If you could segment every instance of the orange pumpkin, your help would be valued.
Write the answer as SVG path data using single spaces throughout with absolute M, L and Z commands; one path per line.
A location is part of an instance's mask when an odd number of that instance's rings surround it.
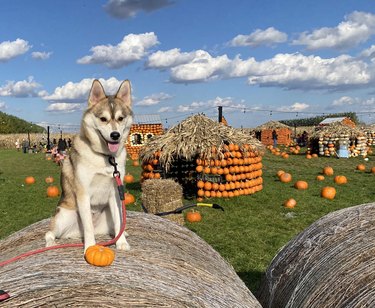
M 364 164 L 361 164 L 357 165 L 356 169 L 360 171 L 365 171 L 366 169 L 365 165 Z
M 334 187 L 326 186 L 321 189 L 321 197 L 331 200 L 335 198 L 336 193 L 336 189 Z
M 279 177 L 280 181 L 284 183 L 286 183 L 291 182 L 292 178 L 291 174 L 286 172 L 282 173 Z
M 334 172 L 333 168 L 329 166 L 325 166 L 323 169 L 323 174 L 328 176 L 332 176 L 334 173 Z
M 371 168 L 371 173 L 374 173 L 375 175 L 375 166 Z
M 278 170 L 277 172 L 277 176 L 280 177 L 281 175 L 282 174 L 286 172 L 283 170 Z
M 102 267 L 111 265 L 115 258 L 115 254 L 113 250 L 107 247 L 106 247 L 99 245 L 94 245 L 89 247 L 88 247 L 85 253 L 85 258 L 88 263 L 95 266 L 99 266 Z
M 300 180 L 298 181 L 294 184 L 294 187 L 299 190 L 304 190 L 308 189 L 308 183 L 305 181 Z
M 312 157 L 312 155 L 308 154 L 306 154 L 306 158 L 309 159 L 313 158 Z
M 139 161 L 137 160 L 133 160 L 132 165 L 137 167 L 138 165 L 139 167 Z
M 27 176 L 25 179 L 25 183 L 29 185 L 34 184 L 35 182 L 35 178 L 31 176 Z
M 316 180 L 321 181 L 322 181 L 326 178 L 322 175 L 317 175 Z
M 195 210 L 188 212 L 186 215 L 186 220 L 191 223 L 198 222 L 200 222 L 202 218 L 200 212 L 198 211 L 193 211 Z
M 132 193 L 126 192 L 125 195 L 125 205 L 131 204 L 135 202 L 135 198 L 134 195 L 130 194 Z
M 337 184 L 345 184 L 347 183 L 347 179 L 346 176 L 340 175 L 338 175 L 334 177 L 334 182 Z
M 291 198 L 290 198 L 285 201 L 284 202 L 284 207 L 289 208 L 293 208 L 295 207 L 297 203 L 295 199 Z
M 47 196 L 51 198 L 54 198 L 59 196 L 60 192 L 58 187 L 56 186 L 49 186 L 47 189 Z
M 49 176 L 45 178 L 45 182 L 48 184 L 50 184 L 54 182 L 54 178 L 51 176 Z
M 125 175 L 124 178 L 124 182 L 127 183 L 133 183 L 134 181 L 134 176 L 129 173 Z

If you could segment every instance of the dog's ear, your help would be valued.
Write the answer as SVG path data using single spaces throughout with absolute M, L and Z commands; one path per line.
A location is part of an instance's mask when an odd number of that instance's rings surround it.
M 104 98 L 106 98 L 106 93 L 105 95 L 104 89 L 99 80 L 94 80 L 90 91 L 89 96 L 88 103 L 90 107 L 94 105 Z
M 119 88 L 115 97 L 121 99 L 126 105 L 130 106 L 131 104 L 131 86 L 129 80 L 124 80 L 126 81 L 123 81 Z

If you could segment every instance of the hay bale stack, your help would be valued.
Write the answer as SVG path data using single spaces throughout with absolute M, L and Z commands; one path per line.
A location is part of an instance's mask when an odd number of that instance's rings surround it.
M 280 122 L 276 121 L 269 121 L 255 128 L 254 131 L 259 132 L 261 132 L 260 138 L 261 142 L 265 145 L 272 145 L 273 143 L 273 139 L 272 134 L 273 130 L 275 130 L 277 134 L 277 143 L 280 145 L 286 145 L 288 146 L 292 141 L 291 137 L 292 131 L 290 127 Z
M 172 211 L 178 208 L 183 206 L 183 190 L 180 184 L 170 179 L 150 179 L 143 182 L 142 185 L 142 194 L 141 196 L 143 205 L 147 210 L 148 212 L 153 214 L 157 213 L 166 212 Z M 185 224 L 183 214 L 171 214 L 164 217 L 181 225 Z
M 1 307 L 65 307 L 69 306 L 92 307 L 250 307 L 262 307 L 236 274 L 231 266 L 209 245 L 188 229 L 154 215 L 132 212 L 128 212 L 127 232 L 129 233 L 128 240 L 132 248 L 129 252 L 116 251 L 116 259 L 111 266 L 103 268 L 91 266 L 83 259 L 83 252 L 81 248 L 68 248 L 51 251 L 29 257 L 0 268 L 0 287 L 11 295 L 10 299 L 1 303 Z M 24 252 L 44 246 L 44 234 L 48 228 L 49 220 L 46 219 L 30 226 L 0 241 L 0 261 L 4 260 Z
M 300 308 L 307 307 L 311 308 L 316 307 L 374 307 L 375 294 L 375 202 L 345 209 L 330 213 L 314 223 L 286 245 L 273 260 L 267 270 L 265 278 L 262 283 L 258 297 L 263 307 L 296 307 Z

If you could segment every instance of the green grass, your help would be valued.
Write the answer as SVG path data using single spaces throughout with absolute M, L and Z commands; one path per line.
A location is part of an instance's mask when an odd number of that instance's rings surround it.
M 312 223 L 329 212 L 356 205 L 375 201 L 375 175 L 369 172 L 370 168 L 375 165 L 375 156 L 370 156 L 368 163 L 361 158 L 340 159 L 326 158 L 305 159 L 304 155 L 292 155 L 287 159 L 272 155 L 268 151 L 263 160 L 263 168 L 264 190 L 251 196 L 242 196 L 230 199 L 212 199 L 212 202 L 219 203 L 225 208 L 224 212 L 208 208 L 199 208 L 203 217 L 202 222 L 185 225 L 210 244 L 230 263 L 252 292 L 256 293 L 261 277 L 272 259 L 286 243 Z M 50 161 L 45 160 L 44 154 L 25 154 L 11 150 L 0 150 L 0 239 L 24 227 L 53 214 L 58 199 L 46 198 L 47 184 L 43 181 L 49 175 L 59 180 L 60 168 Z M 333 183 L 333 177 L 327 177 L 322 183 L 315 179 L 326 164 L 333 167 L 336 175 L 345 175 L 348 179 L 348 184 L 339 186 Z M 337 190 L 336 198 L 330 201 L 320 197 L 320 189 L 325 185 L 334 186 Z M 292 174 L 293 178 L 292 183 L 282 183 L 277 180 L 276 173 L 280 168 Z M 140 199 L 141 189 L 139 181 L 128 185 L 126 189 Z M 297 180 L 306 180 L 309 184 L 309 189 L 305 191 L 298 191 L 292 185 Z M 287 209 L 282 206 L 283 201 L 291 197 L 298 201 L 295 209 Z M 140 167 L 133 167 L 129 163 L 126 169 L 138 179 L 141 171 Z M 29 186 L 22 184 L 27 174 L 36 177 L 36 184 Z M 366 164 L 366 172 L 355 171 L 355 166 L 360 163 Z M 139 200 L 135 205 L 129 206 L 129 210 L 141 210 Z M 185 203 L 192 203 L 190 199 Z

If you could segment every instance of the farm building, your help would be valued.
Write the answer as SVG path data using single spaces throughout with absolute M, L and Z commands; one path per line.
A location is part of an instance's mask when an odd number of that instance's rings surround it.
M 344 125 L 346 125 L 353 128 L 357 125 L 348 117 L 334 117 L 332 118 L 327 118 L 320 122 L 319 125 L 321 127 L 329 125 L 335 123 L 340 123 Z
M 142 175 L 144 180 L 155 178 L 172 178 L 181 184 L 185 197 L 230 197 L 247 194 L 252 194 L 262 189 L 262 156 L 264 148 L 259 141 L 247 134 L 212 120 L 203 115 L 199 114 L 190 117 L 171 128 L 165 133 L 150 140 L 142 149 L 140 153 L 143 169 Z
M 276 131 L 277 137 L 277 144 L 280 145 L 289 145 L 292 141 L 292 131 L 290 127 L 284 124 L 277 121 L 269 121 L 259 126 L 254 129 L 255 135 L 261 142 L 262 144 L 267 145 L 273 145 L 273 139 L 272 135 L 274 130 Z
M 355 127 L 352 127 L 337 121 L 321 127 L 311 136 L 310 142 L 313 152 L 317 152 L 321 156 L 326 156 L 351 157 L 355 157 L 359 155 L 366 156 L 368 151 L 367 142 L 367 138 L 364 132 Z
M 154 136 L 161 135 L 163 132 L 163 127 L 161 121 L 160 115 L 134 115 L 134 121 L 131 127 L 130 132 L 126 144 L 127 153 L 131 156 L 138 156 L 141 148 L 148 140 Z

